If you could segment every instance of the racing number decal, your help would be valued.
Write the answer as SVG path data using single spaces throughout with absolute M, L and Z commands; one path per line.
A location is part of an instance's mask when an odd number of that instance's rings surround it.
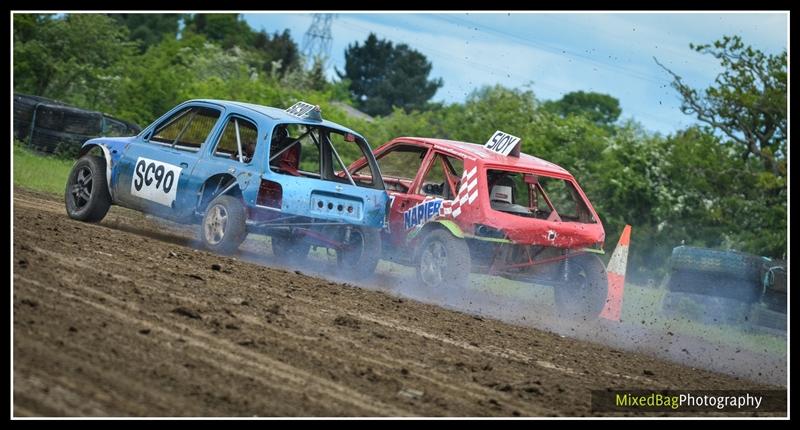
M 483 147 L 507 157 L 510 154 L 515 156 L 519 156 L 519 149 L 518 145 L 520 141 L 520 138 L 498 130 L 492 136 Z
M 391 233 L 391 215 L 396 196 L 393 194 L 389 194 L 389 203 L 387 208 L 385 225 L 384 227 L 387 233 Z
M 133 179 L 131 183 L 131 194 L 167 206 L 171 206 L 175 199 L 181 168 L 177 166 L 145 158 L 139 157 L 134 168 Z
M 172 171 L 165 172 L 165 168 L 162 164 L 157 167 L 154 163 L 147 164 L 143 159 L 136 164 L 136 173 L 137 177 L 134 181 L 134 186 L 137 191 L 141 191 L 143 185 L 150 186 L 154 180 L 156 182 L 155 187 L 157 189 L 161 187 L 161 183 L 163 179 L 163 186 L 162 188 L 164 193 L 169 193 L 174 183 L 174 172 Z M 151 177 L 150 173 L 154 173 Z

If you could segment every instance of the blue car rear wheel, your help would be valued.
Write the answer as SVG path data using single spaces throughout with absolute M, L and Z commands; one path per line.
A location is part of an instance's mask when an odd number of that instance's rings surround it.
M 246 217 L 245 211 L 241 201 L 234 196 L 223 195 L 214 199 L 208 206 L 201 225 L 201 238 L 205 247 L 214 252 L 222 254 L 231 254 L 237 251 L 238 247 L 244 240 L 247 234 L 245 221 Z
M 377 229 L 358 227 L 354 227 L 350 232 L 349 237 L 341 249 L 337 249 L 337 261 L 339 268 L 344 274 L 355 277 L 357 279 L 365 278 L 373 274 L 380 258 L 382 249 L 380 233 Z

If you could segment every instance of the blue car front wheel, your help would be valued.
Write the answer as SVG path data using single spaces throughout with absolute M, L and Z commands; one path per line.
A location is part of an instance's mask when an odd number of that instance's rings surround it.
M 107 213 L 111 205 L 111 199 L 106 182 L 106 160 L 100 157 L 87 154 L 78 160 L 73 167 L 68 177 L 65 192 L 65 202 L 66 210 L 70 218 L 87 222 L 100 222 Z

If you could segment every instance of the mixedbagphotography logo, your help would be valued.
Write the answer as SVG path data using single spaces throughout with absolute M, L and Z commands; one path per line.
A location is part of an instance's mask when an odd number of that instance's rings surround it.
M 787 412 L 787 390 L 638 390 L 595 390 L 591 392 L 592 410 L 600 412 L 625 412 L 629 411 L 641 412 L 645 411 L 658 412 Z

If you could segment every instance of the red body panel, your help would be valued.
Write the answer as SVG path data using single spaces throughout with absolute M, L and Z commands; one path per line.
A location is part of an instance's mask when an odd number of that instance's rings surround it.
M 464 169 L 458 194 L 453 200 L 444 200 L 437 219 L 452 220 L 467 235 L 475 235 L 476 226 L 482 225 L 502 230 L 506 238 L 516 243 L 527 245 L 538 245 L 570 249 L 581 248 L 603 243 L 605 236 L 603 226 L 590 202 L 571 174 L 556 164 L 525 154 L 518 157 L 501 155 L 476 144 L 439 139 L 402 137 L 388 142 L 374 151 L 378 160 L 387 151 L 400 144 L 427 147 L 429 151 L 422 163 L 407 193 L 388 191 L 394 198 L 390 212 L 390 239 L 393 244 L 399 245 L 405 242 L 407 234 L 413 230 L 404 228 L 404 213 L 419 203 L 432 198 L 419 193 L 422 178 L 436 152 L 463 160 Z M 513 172 L 532 173 L 545 177 L 559 178 L 572 183 L 596 222 L 592 223 L 565 222 L 518 216 L 492 209 L 486 177 L 486 169 L 498 169 Z M 364 164 L 364 160 L 358 160 L 351 166 L 355 169 Z

